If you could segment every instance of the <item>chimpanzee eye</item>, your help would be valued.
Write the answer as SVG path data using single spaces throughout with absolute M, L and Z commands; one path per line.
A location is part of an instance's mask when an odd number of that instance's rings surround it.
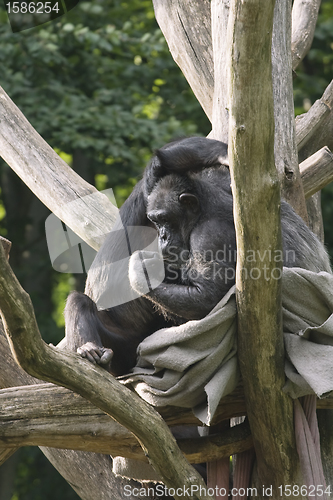
M 179 201 L 181 204 L 181 205 L 194 209 L 198 207 L 199 206 L 199 202 L 197 196 L 191 193 L 181 193 L 179 197 Z

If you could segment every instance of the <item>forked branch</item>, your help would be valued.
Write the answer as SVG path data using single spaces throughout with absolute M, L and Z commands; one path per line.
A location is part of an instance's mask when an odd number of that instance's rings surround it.
M 174 498 L 211 499 L 206 493 L 205 485 L 202 478 L 188 462 L 180 450 L 168 427 L 162 418 L 155 410 L 104 370 L 91 364 L 75 354 L 59 350 L 44 343 L 40 335 L 35 318 L 32 304 L 29 296 L 20 286 L 9 265 L 3 249 L 0 244 L 0 309 L 7 336 L 16 360 L 27 372 L 36 377 L 71 389 L 90 401 L 135 434 L 150 462 L 167 487 L 180 488 L 181 493 L 188 488 L 190 493 L 184 496 L 180 495 Z M 202 491 L 195 489 L 200 486 L 204 487 Z

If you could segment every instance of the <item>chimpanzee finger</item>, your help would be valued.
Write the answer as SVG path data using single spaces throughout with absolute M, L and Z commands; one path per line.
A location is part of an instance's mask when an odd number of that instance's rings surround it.
M 96 364 L 97 363 L 99 358 L 98 359 L 95 355 L 94 357 L 94 352 L 92 351 L 86 351 L 86 357 L 90 363 Z
M 100 364 L 108 364 L 111 360 L 113 356 L 113 351 L 110 349 L 105 348 L 104 350 L 103 348 L 103 353 L 100 359 Z
M 79 348 L 78 347 L 77 351 L 81 356 L 81 357 L 85 358 L 90 362 L 94 364 L 96 364 L 100 358 L 101 357 L 97 355 L 93 349 L 88 350 L 88 348 L 83 346 Z

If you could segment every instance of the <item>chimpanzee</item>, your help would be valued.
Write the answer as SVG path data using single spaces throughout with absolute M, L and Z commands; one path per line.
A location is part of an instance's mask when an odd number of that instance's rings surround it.
M 146 168 L 143 178 L 120 210 L 120 219 L 101 247 L 88 274 L 85 295 L 74 291 L 68 298 L 65 313 L 67 346 L 78 351 L 83 356 L 106 367 L 115 375 L 125 374 L 135 365 L 137 346 L 144 338 L 160 328 L 184 323 L 189 320 L 202 318 L 216 305 L 235 282 L 236 248 L 232 197 L 229 172 L 227 166 L 227 145 L 218 141 L 196 137 L 182 140 L 168 144 L 159 150 Z M 287 202 L 282 201 L 281 214 L 283 253 L 281 257 L 285 266 L 305 268 L 314 271 L 330 271 L 330 264 L 323 246 Z M 152 237 L 145 235 L 130 259 L 128 275 L 113 275 L 113 293 L 122 287 L 122 281 L 129 280 L 131 288 L 142 295 L 128 302 L 98 310 L 96 304 L 100 295 L 99 291 L 107 281 L 110 264 L 118 264 L 124 255 L 128 255 L 128 229 L 134 226 L 156 228 L 165 272 L 164 281 L 156 287 L 147 289 L 147 284 L 161 266 L 161 255 L 155 251 L 140 250 L 150 245 Z

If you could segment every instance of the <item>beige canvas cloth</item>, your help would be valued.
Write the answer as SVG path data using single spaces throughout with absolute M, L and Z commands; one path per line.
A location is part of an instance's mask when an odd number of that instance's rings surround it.
M 124 384 L 131 385 L 144 400 L 157 407 L 171 405 L 192 408 L 193 412 L 205 425 L 209 425 L 221 398 L 233 391 L 240 378 L 237 358 L 235 286 L 228 293 L 204 319 L 196 321 L 190 321 L 180 326 L 159 330 L 145 339 L 138 347 L 138 361 L 133 373 L 121 378 Z M 317 273 L 298 268 L 284 268 L 282 280 L 282 306 L 286 361 L 285 366 L 286 380 L 285 391 L 295 399 L 307 394 L 315 394 L 319 397 L 324 397 L 333 391 L 333 275 L 325 272 Z

